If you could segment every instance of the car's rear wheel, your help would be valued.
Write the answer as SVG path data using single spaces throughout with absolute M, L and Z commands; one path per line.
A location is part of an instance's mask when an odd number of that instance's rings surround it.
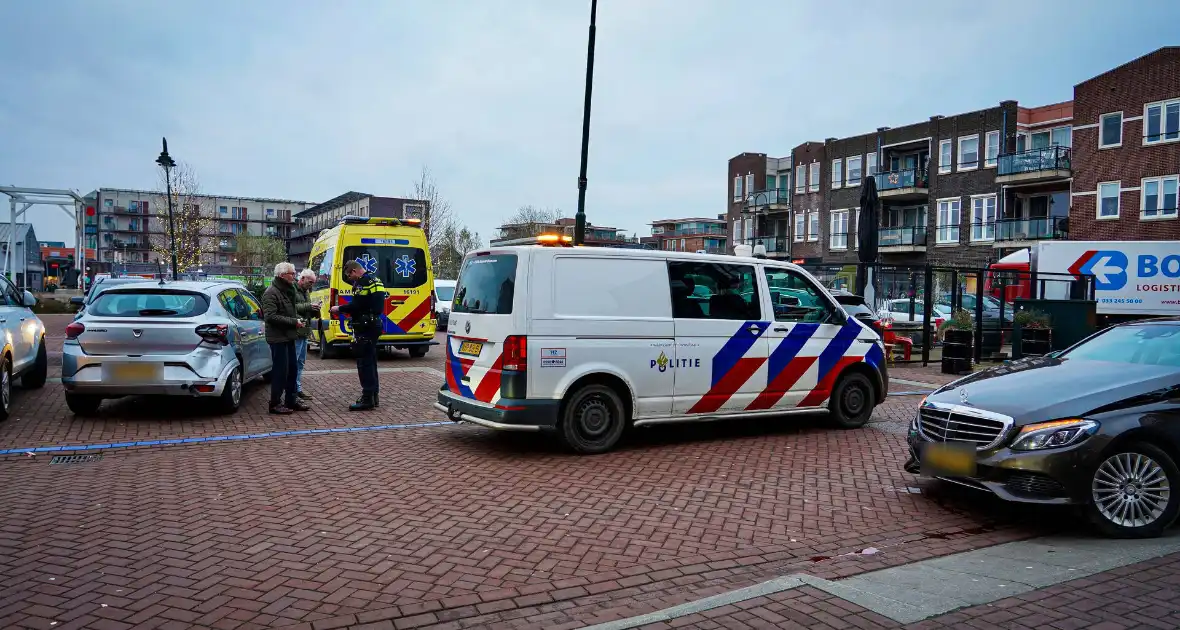
M 65 396 L 67 406 L 75 415 L 82 416 L 92 416 L 96 414 L 102 402 L 102 398 L 98 396 L 81 394 L 75 394 L 67 393 Z
M 1090 502 L 1086 509 L 1090 520 L 1102 534 L 1117 538 L 1146 538 L 1160 536 L 1176 519 L 1180 511 L 1180 472 L 1173 460 L 1166 452 L 1150 444 L 1139 442 L 1121 446 L 1108 453 L 1092 473 Z
M 11 402 L 12 365 L 9 357 L 6 354 L 0 362 L 0 421 L 7 420 L 10 414 Z
M 599 384 L 590 384 L 580 388 L 568 396 L 565 402 L 559 428 L 560 436 L 565 445 L 576 452 L 583 454 L 596 454 L 606 452 L 616 445 L 623 433 L 627 423 L 626 408 L 618 394 L 612 388 Z
M 422 358 L 426 356 L 428 352 L 430 346 L 412 346 L 408 348 L 409 353 L 412 358 Z
M 832 392 L 829 404 L 829 409 L 833 423 L 840 428 L 849 429 L 859 428 L 865 425 L 871 417 L 874 406 L 874 391 L 871 383 L 867 376 L 858 372 L 850 372 L 841 376 Z
M 47 381 L 48 367 L 47 350 L 45 346 L 45 340 L 43 336 L 40 340 L 38 353 L 34 364 L 31 369 L 22 376 L 21 383 L 22 387 L 26 389 L 39 389 L 43 387 Z
M 326 342 L 326 338 L 323 332 L 320 332 L 318 339 L 318 349 L 320 360 L 326 360 L 333 359 L 337 356 L 335 350 Z
M 239 409 L 242 398 L 243 379 L 241 366 L 239 365 L 233 369 L 226 382 L 225 388 L 219 400 L 219 406 L 224 413 L 234 413 Z

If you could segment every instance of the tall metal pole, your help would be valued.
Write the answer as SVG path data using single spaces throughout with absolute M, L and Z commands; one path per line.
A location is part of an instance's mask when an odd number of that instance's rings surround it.
M 168 212 L 171 253 L 171 261 L 172 279 L 175 281 L 179 279 L 178 271 L 176 237 L 175 232 L 173 204 L 170 171 L 175 166 L 175 162 L 168 153 L 166 138 L 162 138 L 163 149 L 156 162 L 164 169 L 166 181 L 167 208 Z
M 596 23 L 596 10 L 597 0 L 591 0 L 591 12 L 589 29 L 584 104 L 584 110 L 582 134 L 580 172 L 578 180 L 578 202 L 573 239 L 576 246 L 584 244 L 585 231 L 586 227 L 585 202 L 587 183 L 587 171 L 588 149 L 591 109 Z

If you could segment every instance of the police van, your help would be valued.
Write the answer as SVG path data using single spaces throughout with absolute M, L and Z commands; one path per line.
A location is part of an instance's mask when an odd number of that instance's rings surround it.
M 332 358 L 352 342 L 352 330 L 348 316 L 340 314 L 334 318 L 330 315 L 330 307 L 351 301 L 351 284 L 343 278 L 343 266 L 346 261 L 355 260 L 380 279 L 384 285 L 387 295 L 382 321 L 383 331 L 378 342 L 379 347 L 405 349 L 414 357 L 424 357 L 432 344 L 437 325 L 432 266 L 426 237 L 418 219 L 376 218 L 346 216 L 335 226 L 322 232 L 311 248 L 309 267 L 318 275 L 310 294 L 311 302 L 321 302 L 320 318 L 312 321 L 313 342 L 317 344 L 321 358 Z
M 445 379 L 434 406 L 450 418 L 500 430 L 552 432 L 574 451 L 593 454 L 608 451 L 631 428 L 673 422 L 825 412 L 837 427 L 862 427 L 889 392 L 884 349 L 878 334 L 849 315 L 809 273 L 790 263 L 754 258 L 666 251 L 571 247 L 560 236 L 536 246 L 494 247 L 467 254 L 457 281 L 446 341 Z

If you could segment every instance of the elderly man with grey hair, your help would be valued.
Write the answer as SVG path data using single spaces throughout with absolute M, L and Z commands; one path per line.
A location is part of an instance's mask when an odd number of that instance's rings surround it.
M 272 414 L 290 414 L 296 411 L 304 411 L 310 408 L 297 399 L 296 371 L 297 367 L 295 344 L 306 324 L 298 315 L 296 306 L 295 269 L 290 262 L 279 262 L 275 268 L 273 281 L 262 295 L 262 307 L 265 325 L 265 337 L 271 349 L 272 360 L 271 391 L 269 410 Z
M 309 319 L 318 317 L 321 306 L 319 302 L 311 302 L 309 294 L 317 278 L 316 272 L 306 267 L 299 273 L 297 282 L 295 286 L 296 308 L 297 314 L 301 317 Z M 311 395 L 304 392 L 302 385 L 302 375 L 306 361 L 310 328 L 306 326 L 298 330 L 298 337 L 295 342 L 296 356 L 296 397 L 305 400 L 312 399 Z

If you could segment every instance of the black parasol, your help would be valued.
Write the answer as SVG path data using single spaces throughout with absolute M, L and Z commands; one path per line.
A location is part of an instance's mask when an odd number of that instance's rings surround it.
M 863 296 L 867 282 L 865 270 L 876 262 L 878 257 L 879 201 L 875 176 L 867 176 L 862 180 L 860 200 L 860 207 L 857 228 L 857 244 L 859 263 L 857 273 L 857 290 Z

